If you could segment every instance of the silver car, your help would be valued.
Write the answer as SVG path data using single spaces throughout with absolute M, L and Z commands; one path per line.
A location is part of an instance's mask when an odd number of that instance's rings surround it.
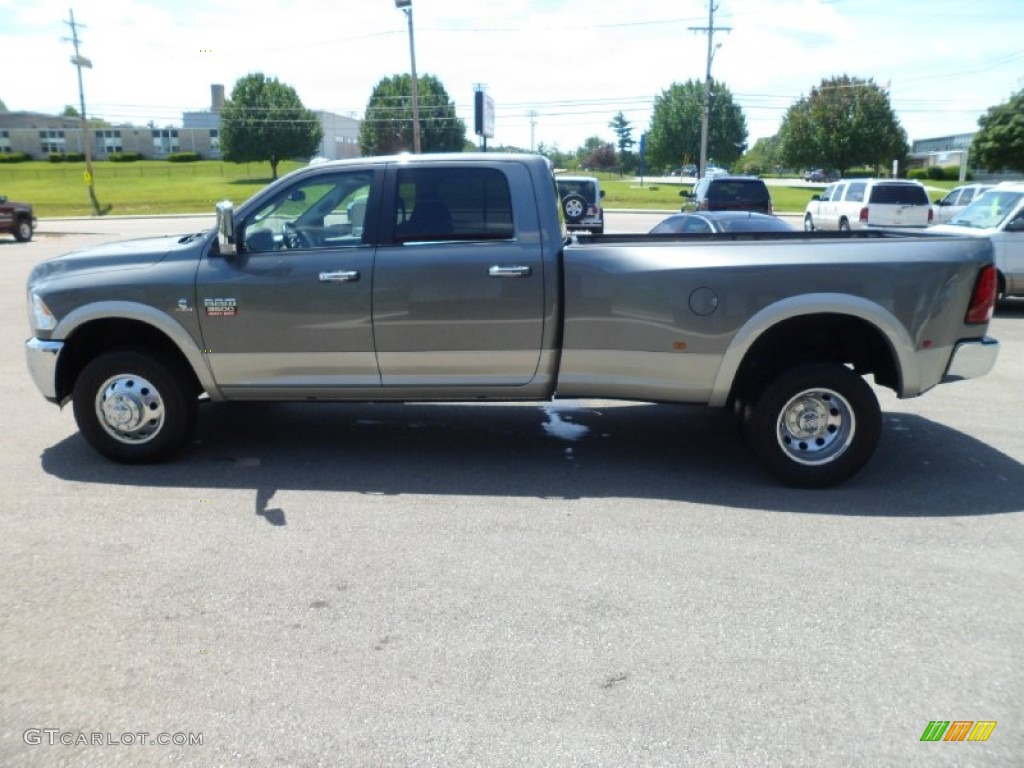
M 933 224 L 943 224 L 953 218 L 968 205 L 985 191 L 992 188 L 993 184 L 969 184 L 954 188 L 940 200 L 933 204 Z

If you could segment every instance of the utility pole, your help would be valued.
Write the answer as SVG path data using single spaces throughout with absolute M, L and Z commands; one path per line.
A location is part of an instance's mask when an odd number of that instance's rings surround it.
M 732 27 L 714 27 L 714 14 L 717 8 L 713 0 L 709 0 L 709 19 L 707 27 L 689 27 L 690 31 L 706 33 L 708 42 L 707 53 L 705 86 L 701 134 L 701 141 L 698 176 L 703 176 L 706 170 L 709 134 L 709 120 L 711 104 L 711 89 L 712 85 L 711 68 L 715 50 L 721 45 L 714 45 L 713 38 L 716 31 L 730 31 Z
M 531 148 L 531 152 L 535 152 L 535 131 L 537 123 L 537 119 L 538 113 L 534 110 L 530 110 L 528 114 L 530 121 Z
M 408 23 L 411 71 L 412 106 L 413 110 L 413 154 L 421 154 L 421 130 L 419 112 L 418 80 L 416 68 L 412 0 L 395 0 L 395 6 L 405 13 Z
M 77 30 L 81 25 L 76 25 L 73 13 L 73 9 L 69 9 L 70 20 L 65 23 L 71 27 L 72 37 L 64 39 L 72 42 L 74 49 L 74 56 L 70 59 L 77 69 L 83 149 L 86 165 L 85 178 L 93 210 L 93 214 L 97 216 L 101 215 L 100 207 L 95 194 L 92 160 L 91 141 L 90 143 L 84 95 L 82 68 L 92 68 L 91 61 L 80 54 Z

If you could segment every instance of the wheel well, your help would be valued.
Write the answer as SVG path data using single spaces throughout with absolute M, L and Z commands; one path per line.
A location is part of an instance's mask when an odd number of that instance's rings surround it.
M 783 371 L 804 363 L 827 362 L 850 365 L 858 375 L 873 374 L 876 383 L 898 391 L 900 381 L 898 365 L 893 351 L 882 333 L 868 321 L 847 315 L 833 314 L 817 314 L 792 318 L 781 322 L 762 334 L 747 352 L 738 370 L 729 398 L 730 403 L 740 400 L 747 401 Z
M 57 402 L 64 402 L 71 394 L 79 374 L 84 367 L 98 355 L 115 349 L 134 348 L 157 354 L 179 366 L 189 376 L 198 394 L 202 389 L 195 374 L 185 357 L 169 337 L 154 327 L 140 321 L 118 318 L 92 321 L 78 328 L 66 339 L 60 356 L 56 376 Z

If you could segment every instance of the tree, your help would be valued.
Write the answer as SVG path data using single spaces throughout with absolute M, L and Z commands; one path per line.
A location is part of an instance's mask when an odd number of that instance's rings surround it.
M 738 161 L 737 167 L 739 172 L 760 175 L 777 172 L 781 164 L 779 150 L 779 140 L 778 136 L 758 139 L 752 147 Z
M 4 100 L 0 99 L 0 113 L 4 113 L 9 111 L 6 105 L 3 101 Z
M 973 138 L 970 153 L 972 163 L 993 171 L 1006 169 L 1014 171 L 1024 172 L 1024 89 L 1011 96 L 1008 102 L 990 108 L 978 121 L 980 129 Z
M 705 84 L 697 80 L 690 80 L 683 84 L 675 83 L 656 97 L 646 147 L 649 166 L 678 167 L 700 156 L 702 124 Z M 711 91 L 711 107 L 709 116 L 708 157 L 725 166 L 729 166 L 741 156 L 746 147 L 747 127 L 741 108 L 733 102 L 732 94 L 724 84 L 713 80 Z
M 369 99 L 359 135 L 360 148 L 363 155 L 393 154 L 402 151 L 412 151 L 413 141 L 412 78 L 408 73 L 381 79 L 375 87 Z M 466 125 L 455 113 L 455 107 L 440 80 L 430 74 L 417 77 L 417 84 L 422 152 L 461 152 L 466 141 Z
M 583 167 L 590 169 L 608 170 L 616 167 L 617 163 L 617 158 L 614 145 L 606 142 L 597 147 L 588 153 L 583 159 Z
M 632 136 L 632 127 L 630 122 L 621 111 L 612 118 L 608 125 L 615 132 L 617 140 L 619 167 L 623 172 L 631 172 L 638 166 L 638 160 L 631 150 L 636 143 Z
M 625 117 L 623 112 L 619 111 L 608 124 L 616 134 L 618 150 L 621 156 L 629 152 L 636 142 L 632 137 L 632 127 L 630 121 Z
M 61 115 L 63 117 L 68 117 L 72 118 L 81 117 L 80 113 L 77 108 L 70 104 L 66 105 Z
M 568 152 L 564 152 L 558 147 L 557 143 L 549 146 L 541 142 L 536 149 L 537 153 L 546 157 L 551 161 L 553 167 L 557 169 L 564 169 L 568 168 L 574 164 L 574 155 Z
M 840 174 L 857 165 L 884 166 L 894 160 L 903 161 L 909 151 L 907 136 L 895 115 L 886 92 L 872 81 L 844 75 L 823 81 L 787 111 L 779 130 L 780 152 L 783 163 L 794 168 L 820 167 L 837 170 Z
M 323 136 L 323 130 L 315 113 L 305 108 L 293 88 L 261 73 L 254 73 L 237 80 L 230 99 L 226 101 L 221 111 L 220 142 L 225 158 L 232 162 L 270 161 L 273 178 L 277 179 L 277 167 L 280 159 L 311 156 L 315 151 Z

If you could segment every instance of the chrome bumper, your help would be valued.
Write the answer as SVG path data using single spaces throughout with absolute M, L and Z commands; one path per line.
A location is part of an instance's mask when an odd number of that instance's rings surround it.
M 985 375 L 992 370 L 998 355 L 999 347 L 999 341 L 989 336 L 983 338 L 960 342 L 955 345 L 943 382 L 947 382 L 973 378 Z
M 26 355 L 29 372 L 35 384 L 44 397 L 51 402 L 57 402 L 56 387 L 56 372 L 59 356 L 65 342 L 42 340 L 31 338 L 26 343 Z

